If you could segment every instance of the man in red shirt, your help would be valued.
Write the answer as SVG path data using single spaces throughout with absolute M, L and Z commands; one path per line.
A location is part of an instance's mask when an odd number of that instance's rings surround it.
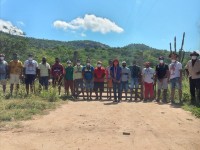
M 96 95 L 96 99 L 98 99 L 98 90 L 99 88 L 100 96 L 99 98 L 101 101 L 102 97 L 102 93 L 104 89 L 104 81 L 105 73 L 105 69 L 106 68 L 102 67 L 102 63 L 103 62 L 99 61 L 97 62 L 97 66 L 94 71 L 94 90 Z
M 62 64 L 60 62 L 59 58 L 55 58 L 55 63 L 51 68 L 52 81 L 53 87 L 56 87 L 56 85 L 58 86 L 59 94 L 60 95 L 62 81 L 64 73 L 64 68 Z

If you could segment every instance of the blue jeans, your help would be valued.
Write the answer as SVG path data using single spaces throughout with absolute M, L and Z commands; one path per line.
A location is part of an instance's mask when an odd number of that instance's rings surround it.
M 128 90 L 128 81 L 122 81 L 121 84 L 121 91 L 125 90 L 123 91 L 127 92 Z
M 117 96 L 118 98 L 118 101 L 122 100 L 121 99 L 121 83 L 113 82 L 113 86 L 114 98 L 115 102 L 117 100 Z M 118 92 L 118 96 L 117 95 L 117 90 Z
M 179 80 L 181 78 L 179 77 L 175 77 L 177 78 L 170 79 L 171 87 L 171 89 L 175 89 L 176 86 L 178 88 L 176 89 L 181 89 L 182 87 L 182 86 Z
M 133 78 L 132 77 L 131 82 L 130 88 L 133 89 L 134 87 L 137 88 L 139 87 L 139 79 L 137 78 Z

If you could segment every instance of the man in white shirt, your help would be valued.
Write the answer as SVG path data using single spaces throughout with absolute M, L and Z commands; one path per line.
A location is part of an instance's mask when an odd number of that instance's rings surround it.
M 179 101 L 181 104 L 182 100 L 182 65 L 181 63 L 177 61 L 178 56 L 177 54 L 173 52 L 173 54 L 172 52 L 169 56 L 171 60 L 171 64 L 169 66 L 170 75 L 171 91 L 171 102 L 172 104 L 175 103 L 174 98 L 175 92 L 175 88 L 177 87 L 179 95 Z
M 188 76 L 189 76 L 190 89 L 191 99 L 191 104 L 194 105 L 198 104 L 198 100 L 196 99 L 199 99 L 200 102 L 200 60 L 198 58 L 199 54 L 195 51 L 190 54 L 191 58 L 192 59 L 188 61 L 185 68 Z M 196 98 L 196 93 L 197 91 L 197 96 L 198 98 Z
M 148 62 L 145 63 L 145 67 L 142 71 L 142 79 L 144 87 L 144 100 L 146 103 L 147 99 L 153 100 L 154 98 L 154 88 L 153 90 L 154 82 L 155 71 L 154 69 L 150 67 L 150 63 Z
M 25 78 L 26 90 L 27 94 L 29 94 L 29 84 L 30 86 L 31 92 L 33 92 L 33 87 L 37 72 L 38 65 L 37 61 L 33 60 L 33 55 L 31 54 L 28 55 L 28 61 L 27 59 L 24 63 L 24 74 Z

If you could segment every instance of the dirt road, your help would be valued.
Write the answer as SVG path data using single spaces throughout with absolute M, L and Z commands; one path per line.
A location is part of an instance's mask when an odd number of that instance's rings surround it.
M 0 149 L 3 150 L 141 150 L 145 149 L 152 150 L 200 150 L 200 119 L 197 119 L 188 112 L 185 111 L 180 108 L 175 108 L 169 105 L 159 105 L 155 103 L 130 103 L 124 102 L 116 104 L 107 101 L 101 102 L 82 102 L 70 102 L 51 112 L 48 115 L 36 117 L 32 120 L 22 122 L 22 128 L 18 128 L 10 130 L 0 130 Z

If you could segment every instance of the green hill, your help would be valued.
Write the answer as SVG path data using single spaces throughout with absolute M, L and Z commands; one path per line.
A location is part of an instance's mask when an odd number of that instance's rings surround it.
M 84 41 L 67 41 L 69 42 L 51 40 L 31 38 L 7 34 L 7 33 L 0 32 L 0 49 L 1 53 L 6 53 L 6 60 L 10 60 L 13 52 L 17 52 L 20 56 L 20 59 L 23 61 L 27 59 L 27 55 L 30 53 L 34 54 L 36 60 L 39 62 L 43 56 L 46 56 L 51 65 L 54 61 L 54 57 L 59 57 L 64 65 L 68 59 L 73 60 L 74 52 L 81 59 L 84 64 L 87 58 L 91 59 L 93 65 L 95 65 L 98 60 L 102 61 L 104 65 L 107 65 L 108 60 L 111 59 L 117 58 L 121 61 L 125 60 L 129 66 L 131 64 L 132 60 L 136 60 L 139 65 L 143 65 L 144 61 L 148 61 L 152 63 L 152 65 L 156 65 L 158 61 L 158 56 L 164 56 L 169 64 L 170 60 L 168 59 L 169 51 L 152 48 L 144 44 L 130 44 L 126 46 L 122 47 L 111 47 L 107 45 L 98 42 L 86 40 Z M 188 52 L 185 57 L 188 58 Z

